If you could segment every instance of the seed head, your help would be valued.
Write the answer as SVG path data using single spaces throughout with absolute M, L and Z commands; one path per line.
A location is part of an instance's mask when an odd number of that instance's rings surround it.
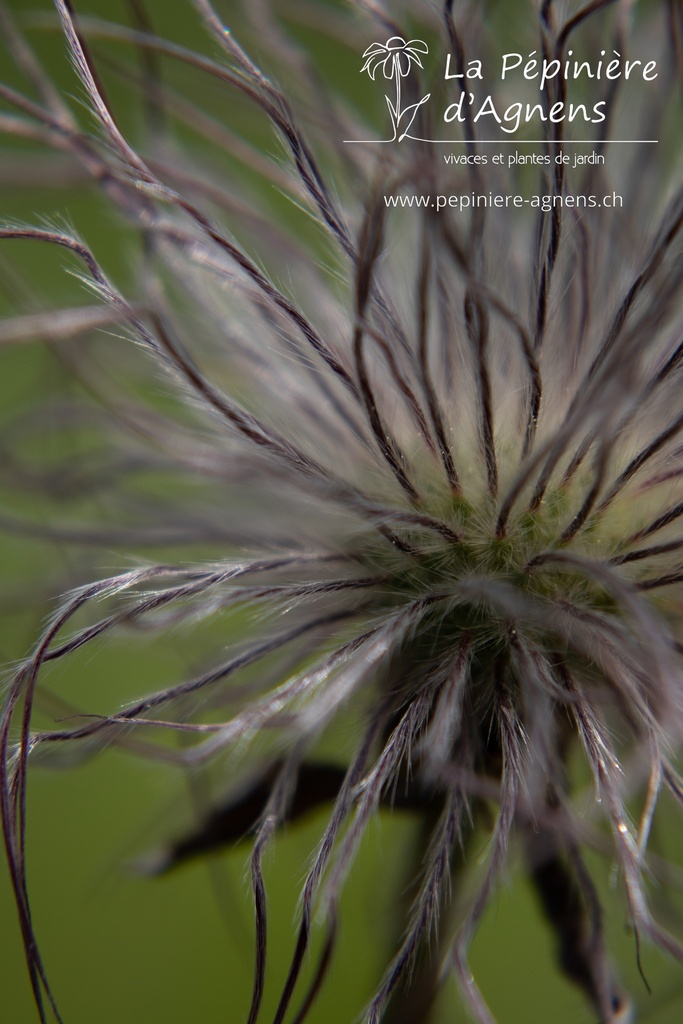
M 149 562 L 71 590 L 8 687 L 1 732 L 3 831 L 40 1020 L 59 1015 L 31 924 L 25 872 L 25 798 L 29 760 L 61 749 L 90 752 L 111 743 L 194 770 L 208 764 L 224 773 L 225 789 L 196 832 L 176 838 L 145 862 L 154 873 L 250 834 L 256 941 L 251 1024 L 259 1018 L 267 971 L 266 893 L 261 860 L 279 827 L 325 805 L 328 818 L 303 883 L 299 928 L 275 1020 L 314 1020 L 313 1002 L 333 959 L 341 892 L 368 824 L 389 807 L 421 819 L 425 836 L 400 937 L 363 1020 L 397 1022 L 405 999 L 413 1022 L 426 1021 L 444 978 L 453 973 L 475 1021 L 494 1021 L 467 963 L 469 946 L 513 847 L 519 848 L 555 942 L 559 968 L 581 988 L 602 1024 L 624 1022 L 631 1010 L 605 950 L 600 899 L 583 856 L 589 846 L 609 853 L 619 868 L 630 923 L 637 934 L 682 960 L 683 947 L 650 912 L 645 880 L 662 866 L 648 860 L 648 837 L 662 786 L 683 805 L 683 782 L 672 764 L 683 728 L 681 315 L 683 195 L 667 145 L 621 144 L 629 120 L 634 139 L 662 137 L 679 101 L 683 29 L 677 6 L 591 3 L 565 17 L 553 1 L 525 9 L 540 60 L 568 61 L 568 51 L 636 53 L 644 39 L 660 70 L 637 94 L 622 78 L 579 83 L 606 114 L 596 129 L 593 164 L 575 161 L 574 126 L 547 116 L 567 95 L 567 79 L 552 75 L 542 83 L 537 145 L 507 146 L 499 164 L 472 109 L 461 117 L 461 162 L 446 164 L 433 113 L 445 88 L 429 69 L 450 55 L 460 74 L 481 54 L 500 60 L 475 4 L 418 5 L 404 24 L 379 3 L 359 2 L 347 26 L 364 59 L 364 89 L 386 88 L 393 130 L 391 145 L 342 143 L 369 137 L 264 4 L 261 42 L 270 55 L 259 68 L 205 0 L 194 3 L 219 52 L 214 60 L 154 36 L 139 5 L 137 28 L 76 19 L 71 0 L 54 0 L 91 116 L 77 120 L 5 13 L 0 15 L 10 51 L 39 99 L 3 86 L 0 128 L 66 153 L 140 231 L 143 241 L 137 285 L 124 295 L 102 270 L 96 247 L 57 227 L 2 226 L 0 236 L 60 247 L 96 296 L 98 304 L 5 321 L 7 340 L 38 336 L 54 343 L 90 396 L 70 409 L 107 438 L 106 486 L 121 497 L 97 535 L 107 545 L 179 547 L 178 560 Z M 221 625 L 220 642 L 197 674 L 174 680 L 111 713 L 35 730 L 31 714 L 42 672 L 80 650 L 143 629 L 161 636 L 188 636 L 208 619 Z M 275 133 L 285 154 L 276 165 L 166 86 L 159 58 L 184 62 L 238 95 Z M 138 147 L 120 125 L 89 46 L 99 40 L 130 43 L 143 54 L 142 73 L 128 72 L 147 104 L 147 134 Z M 176 118 L 226 150 L 220 185 L 171 134 Z M 244 168 L 292 196 L 316 226 L 291 229 L 291 211 L 250 200 Z M 343 764 L 318 753 L 349 707 L 359 723 L 354 751 Z M 300 984 L 318 908 L 326 933 L 309 991 Z M 143 496 L 130 482 L 138 469 L 172 480 L 173 492 Z M 121 332 L 91 353 L 63 341 L 105 325 Z M 468 889 L 473 836 L 490 831 L 485 869 Z M 84 495 L 98 474 L 85 461 L 63 486 Z M 580 780 L 587 768 L 596 797 L 587 819 Z M 292 99 L 274 82 L 286 59 Z M 463 76 L 443 106 L 466 95 Z M 586 196 L 622 199 L 585 208 Z M 73 541 L 97 538 L 84 522 Z M 187 740 L 179 749 L 166 742 L 169 730 Z M 507 194 L 525 197 L 520 205 L 492 201 Z M 192 544 L 212 555 L 188 562 Z

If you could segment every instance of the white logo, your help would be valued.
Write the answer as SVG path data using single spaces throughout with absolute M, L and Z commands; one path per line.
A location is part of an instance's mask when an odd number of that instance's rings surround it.
M 406 42 L 401 36 L 393 36 L 384 43 L 372 43 L 363 54 L 365 61 L 360 73 L 367 71 L 374 82 L 378 69 L 382 69 L 384 79 L 388 82 L 395 81 L 395 99 L 385 96 L 391 119 L 393 135 L 387 142 L 402 141 L 408 136 L 418 110 L 430 97 L 430 92 L 418 102 L 402 107 L 401 83 L 403 78 L 407 77 L 413 64 L 423 67 L 420 54 L 427 55 L 428 47 L 424 41 L 417 39 Z

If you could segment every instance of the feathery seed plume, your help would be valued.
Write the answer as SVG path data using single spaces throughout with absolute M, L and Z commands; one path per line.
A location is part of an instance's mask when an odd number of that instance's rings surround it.
M 298 926 L 273 1023 L 315 1021 L 315 998 L 332 977 L 341 894 L 369 825 L 391 809 L 422 822 L 422 839 L 399 936 L 362 1019 L 367 1024 L 427 1021 L 446 978 L 456 977 L 465 1006 L 479 1024 L 495 1020 L 469 964 L 469 947 L 514 849 L 520 852 L 564 971 L 602 1024 L 624 1022 L 633 1011 L 607 950 L 600 896 L 584 853 L 593 848 L 616 862 L 630 924 L 638 938 L 683 961 L 683 945 L 650 910 L 649 880 L 667 881 L 665 866 L 647 851 L 661 789 L 683 806 L 683 782 L 673 763 L 683 731 L 683 403 L 683 193 L 680 157 L 665 140 L 681 104 L 683 17 L 678 2 L 519 3 L 529 53 L 560 68 L 582 53 L 596 74 L 574 82 L 562 72 L 520 79 L 534 110 L 517 151 L 540 159 L 514 159 L 496 118 L 476 115 L 467 74 L 479 59 L 491 80 L 501 49 L 477 3 L 411 4 L 358 0 L 344 8 L 296 5 L 297 15 L 354 44 L 369 108 L 385 89 L 392 139 L 333 89 L 267 0 L 253 5 L 259 64 L 207 0 L 192 4 L 211 38 L 205 55 L 156 35 L 139 0 L 131 1 L 133 28 L 89 18 L 70 0 L 54 1 L 85 109 L 58 90 L 3 4 L 0 11 L 5 46 L 26 86 L 0 85 L 0 130 L 38 147 L 46 167 L 85 177 L 142 235 L 136 286 L 121 288 L 103 271 L 97 247 L 61 226 L 0 225 L 4 256 L 18 238 L 58 250 L 94 296 L 86 305 L 16 315 L 0 323 L 3 345 L 40 337 L 53 345 L 82 392 L 63 413 L 65 433 L 78 423 L 103 442 L 97 466 L 85 455 L 63 479 L 44 474 L 43 487 L 86 498 L 100 487 L 113 496 L 103 522 L 51 522 L 46 533 L 63 543 L 148 552 L 144 562 L 70 590 L 7 687 L 0 729 L 0 789 L 5 845 L 39 1019 L 66 1021 L 31 915 L 27 880 L 26 793 L 33 761 L 88 756 L 110 745 L 196 772 L 209 765 L 224 783 L 200 825 L 145 860 L 146 871 L 157 873 L 248 836 L 256 930 L 250 1024 L 263 1020 L 269 949 L 264 856 L 282 825 L 326 807 L 325 827 L 304 871 Z M 135 700 L 96 716 L 86 707 L 38 729 L 32 709 L 51 665 L 138 635 L 189 636 L 216 622 L 202 667 L 151 692 L 141 676 Z M 231 126 L 230 103 L 219 120 L 166 84 L 165 64 L 182 63 L 236 97 L 281 146 L 275 162 Z M 139 58 L 124 73 L 142 99 L 145 128 L 138 143 L 104 83 L 121 75 L 119 43 Z M 598 61 L 642 57 L 658 69 L 637 84 L 596 72 Z M 319 753 L 350 708 L 355 718 L 355 746 L 345 761 Z M 576 95 L 603 113 L 587 126 L 549 114 Z M 223 161 L 220 180 L 184 144 L 189 128 Z M 569 143 L 587 130 L 600 160 L 581 164 Z M 444 128 L 462 141 L 453 164 L 433 141 Z M 295 202 L 295 210 L 251 186 L 258 177 Z M 139 474 L 172 481 L 172 490 L 139 490 Z M 490 834 L 485 864 L 470 870 L 481 831 Z M 177 560 L 151 560 L 154 544 L 179 552 Z M 487 82 L 494 102 L 504 108 L 500 84 Z M 319 957 L 311 977 L 303 972 L 312 948 Z M 585 196 L 614 198 L 585 207 Z M 586 815 L 587 778 L 595 797 Z M 15 487 L 37 482 L 28 470 Z

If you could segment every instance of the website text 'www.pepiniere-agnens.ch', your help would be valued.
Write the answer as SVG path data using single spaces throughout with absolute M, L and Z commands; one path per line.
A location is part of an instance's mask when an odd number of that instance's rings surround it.
M 499 209 L 531 207 L 547 211 L 558 208 L 572 209 L 615 208 L 623 208 L 623 197 L 615 192 L 602 196 L 578 194 L 574 195 L 552 195 L 544 194 L 529 196 L 515 194 L 471 193 L 425 195 L 421 194 L 401 195 L 384 195 L 384 201 L 387 208 L 409 209 L 414 208 L 430 208 L 440 211 L 448 209 L 465 210 L 477 208 L 494 208 Z

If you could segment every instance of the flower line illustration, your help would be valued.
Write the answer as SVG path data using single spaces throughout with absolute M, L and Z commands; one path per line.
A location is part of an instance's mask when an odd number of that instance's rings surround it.
M 377 73 L 381 68 L 384 78 L 389 81 L 395 80 L 395 99 L 385 96 L 390 115 L 393 132 L 392 139 L 386 141 L 402 141 L 409 135 L 410 129 L 420 107 L 429 99 L 431 94 L 427 94 L 418 102 L 402 107 L 402 91 L 401 82 L 409 73 L 413 64 L 423 68 L 420 54 L 425 55 L 429 52 L 427 44 L 423 40 L 415 39 L 408 41 L 399 36 L 392 36 L 384 44 L 376 42 L 370 45 L 363 53 L 365 60 L 360 73 L 367 72 L 374 82 Z

